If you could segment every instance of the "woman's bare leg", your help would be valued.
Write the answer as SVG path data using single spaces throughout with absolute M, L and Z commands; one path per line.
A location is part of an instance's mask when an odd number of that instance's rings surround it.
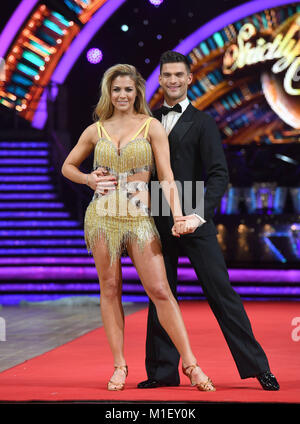
M 122 290 L 122 282 L 121 263 L 119 259 L 110 266 L 110 255 L 106 243 L 104 239 L 100 239 L 97 243 L 93 250 L 93 255 L 99 279 L 101 292 L 100 297 L 100 304 L 102 319 L 107 338 L 113 355 L 114 362 L 114 366 L 126 365 L 124 354 L 124 313 L 121 300 Z M 125 374 L 120 370 L 116 370 L 113 376 L 113 381 L 121 383 L 125 381 Z
M 144 248 L 142 252 L 135 241 L 128 246 L 128 251 L 133 261 L 146 292 L 156 306 L 157 313 L 160 323 L 167 333 L 173 342 L 182 358 L 182 362 L 184 366 L 195 364 L 197 361 L 192 351 L 188 336 L 178 303 L 172 293 L 168 282 L 165 267 L 160 245 L 157 239 L 152 239 Z M 201 369 L 202 368 L 198 368 L 193 371 L 193 380 L 197 384 L 207 381 L 207 377 Z

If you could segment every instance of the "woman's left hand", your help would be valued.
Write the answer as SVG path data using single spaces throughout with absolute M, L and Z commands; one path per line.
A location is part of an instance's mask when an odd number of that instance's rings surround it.
M 174 224 L 171 231 L 172 231 L 172 235 L 176 237 L 180 237 L 180 235 L 177 231 L 176 229 L 176 225 Z
M 179 217 L 175 217 L 174 222 L 174 224 L 172 228 L 172 232 L 173 236 L 180 237 L 180 234 L 184 234 L 185 232 L 186 224 L 187 223 L 183 221 L 179 221 Z

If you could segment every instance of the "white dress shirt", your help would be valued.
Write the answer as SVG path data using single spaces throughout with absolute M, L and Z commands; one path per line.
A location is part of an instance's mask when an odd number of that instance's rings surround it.
M 185 111 L 189 104 L 190 103 L 187 97 L 185 99 L 180 102 L 179 103 L 182 109 L 182 110 L 181 114 L 180 112 L 172 111 L 165 115 L 162 115 L 162 124 L 164 127 L 168 136 L 171 131 L 184 111 Z M 193 214 L 200 220 L 199 226 L 200 226 L 207 221 L 206 220 L 197 214 Z M 171 107 L 166 101 L 166 99 L 164 102 L 164 106 Z
M 162 115 L 162 124 L 164 127 L 168 135 L 171 131 L 184 111 L 185 111 L 188 106 L 190 102 L 189 102 L 188 98 L 186 98 L 178 104 L 182 107 L 182 113 L 172 111 L 167 114 L 168 115 Z M 166 101 L 164 101 L 164 106 L 171 107 L 173 106 L 168 105 Z

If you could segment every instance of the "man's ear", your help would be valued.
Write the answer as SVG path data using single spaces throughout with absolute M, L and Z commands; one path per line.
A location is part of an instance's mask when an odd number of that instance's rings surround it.
M 189 86 L 192 82 L 193 78 L 193 74 L 191 72 L 188 77 L 188 84 Z

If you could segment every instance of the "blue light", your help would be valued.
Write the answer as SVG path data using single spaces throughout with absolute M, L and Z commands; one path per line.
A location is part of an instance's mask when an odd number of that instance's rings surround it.
M 127 32 L 129 29 L 129 27 L 125 24 L 121 26 L 121 30 L 124 32 Z
M 72 2 L 73 1 L 68 0 L 64 0 L 64 3 L 72 10 L 77 14 L 78 14 L 82 11 L 80 7 Z
M 56 24 L 48 19 L 45 19 L 43 23 L 44 25 L 45 26 L 50 29 L 57 34 L 61 36 L 65 35 L 64 34 L 60 27 Z
M 285 257 L 282 254 L 275 246 L 268 237 L 264 236 L 263 239 L 264 240 L 266 244 L 269 248 L 274 254 L 280 262 L 286 263 L 287 261 Z

